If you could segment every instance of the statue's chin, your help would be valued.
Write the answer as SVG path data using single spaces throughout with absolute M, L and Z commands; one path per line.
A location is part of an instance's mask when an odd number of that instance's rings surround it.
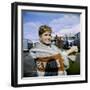
M 44 45 L 49 46 L 52 44 L 50 43 L 46 43 L 42 42 Z

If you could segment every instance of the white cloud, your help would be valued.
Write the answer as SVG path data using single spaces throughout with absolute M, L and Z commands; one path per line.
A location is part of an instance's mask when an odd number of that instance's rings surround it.
M 57 30 L 59 31 L 55 33 L 56 35 L 61 36 L 72 34 L 73 35 L 79 32 L 80 32 L 80 24 L 76 25 L 69 29 L 67 29 Z
M 23 31 L 24 37 L 25 39 L 36 40 L 38 37 L 38 29 L 41 24 L 42 23 L 36 22 L 27 22 L 29 23 L 25 23 L 23 26 Z
M 51 21 L 49 25 L 51 26 L 53 30 L 57 31 L 61 29 L 67 29 L 71 28 L 77 24 L 81 23 L 80 22 L 79 16 L 72 14 L 67 14 L 66 16 L 66 14 L 61 18 L 55 19 Z

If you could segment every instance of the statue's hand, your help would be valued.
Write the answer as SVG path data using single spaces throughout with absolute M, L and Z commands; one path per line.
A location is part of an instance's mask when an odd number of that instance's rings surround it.
M 78 52 L 78 47 L 77 46 L 73 46 L 68 50 L 67 51 L 67 55 L 71 55 L 70 54 Z
M 76 46 L 72 46 L 70 49 L 70 53 L 77 52 L 78 52 L 78 47 Z

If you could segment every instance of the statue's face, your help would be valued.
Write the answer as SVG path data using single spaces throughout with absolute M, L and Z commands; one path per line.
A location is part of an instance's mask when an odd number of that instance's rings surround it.
M 51 38 L 51 33 L 47 31 L 40 36 L 40 40 L 43 44 L 50 45 L 51 44 L 51 40 L 52 36 Z

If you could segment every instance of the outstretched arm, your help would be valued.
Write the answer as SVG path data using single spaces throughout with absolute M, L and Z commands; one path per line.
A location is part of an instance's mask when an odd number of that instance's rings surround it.
M 72 54 L 70 53 L 78 52 L 78 50 L 77 46 L 72 46 L 69 50 L 65 51 L 67 52 L 67 55 Z

